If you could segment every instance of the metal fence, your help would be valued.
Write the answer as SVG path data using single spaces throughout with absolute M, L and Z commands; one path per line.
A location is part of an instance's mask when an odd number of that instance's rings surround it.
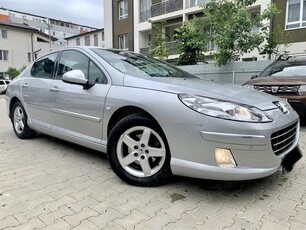
M 241 85 L 251 78 L 252 75 L 258 74 L 268 65 L 273 61 L 268 60 L 266 61 L 261 61 L 239 62 L 233 62 L 221 67 L 219 67 L 214 64 L 203 64 L 187 66 L 180 66 L 178 67 L 188 72 L 205 79 L 214 81 L 218 82 L 227 83 L 237 84 Z
M 168 13 L 183 9 L 183 0 L 170 0 L 172 1 L 167 1 L 155 4 L 151 6 L 151 16 L 153 17 Z

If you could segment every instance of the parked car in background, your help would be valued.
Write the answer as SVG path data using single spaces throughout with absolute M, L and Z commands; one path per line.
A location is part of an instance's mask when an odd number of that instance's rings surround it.
M 15 134 L 20 138 L 25 139 L 33 137 L 37 131 L 103 152 L 107 152 L 110 164 L 114 172 L 123 180 L 130 184 L 142 186 L 154 186 L 166 183 L 173 174 L 199 178 L 223 180 L 246 180 L 265 177 L 274 173 L 281 168 L 290 171 L 301 155 L 298 145 L 299 139 L 299 117 L 288 103 L 279 98 L 240 86 L 220 84 L 198 78 L 171 65 L 134 52 L 115 50 L 107 50 L 95 47 L 75 47 L 53 52 L 37 60 L 19 75 L 9 86 L 6 93 L 7 109 Z
M 7 87 L 10 83 L 10 80 L 6 80 L 0 79 L 0 94 L 2 94 L 6 92 Z
M 252 79 L 246 82 L 244 85 L 255 89 L 264 92 L 286 99 L 290 104 L 297 112 L 301 116 L 306 116 L 306 53 L 301 54 L 297 54 L 283 55 L 281 56 L 267 67 L 257 76 L 252 76 Z

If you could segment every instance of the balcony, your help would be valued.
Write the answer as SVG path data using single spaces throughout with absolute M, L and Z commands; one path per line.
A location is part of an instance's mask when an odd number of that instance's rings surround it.
M 140 14 L 140 22 L 143 22 L 148 21 L 148 20 L 151 16 L 151 9 L 146 9 L 148 10 L 141 11 Z
M 151 6 L 151 17 L 153 17 L 169 13 L 183 9 L 183 0 L 169 0 L 169 1 L 158 3 Z
M 172 41 L 174 42 L 169 42 L 165 43 L 165 45 L 168 50 L 168 55 L 174 55 L 179 54 L 177 43 L 176 41 Z M 211 52 L 216 51 L 218 50 L 218 46 L 216 45 L 214 41 L 211 41 L 206 44 L 207 52 Z M 150 47 L 140 48 L 140 53 L 149 56 L 150 54 Z
M 199 6 L 197 5 L 202 5 L 206 4 L 210 2 L 210 0 L 187 0 L 186 8 L 187 6 L 187 8 L 192 7 Z
M 168 55 L 172 55 L 179 54 L 179 52 L 177 48 L 177 42 L 175 41 L 171 42 L 169 42 L 165 43 L 165 45 L 168 50 Z M 147 48 L 141 48 L 140 51 L 141 54 L 148 55 L 150 54 L 150 47 L 145 47 Z

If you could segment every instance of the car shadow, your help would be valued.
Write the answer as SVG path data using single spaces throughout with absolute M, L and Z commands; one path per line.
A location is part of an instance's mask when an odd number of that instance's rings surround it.
M 253 197 L 254 196 L 261 191 L 265 190 L 282 190 L 286 185 L 286 183 L 289 183 L 288 179 L 290 179 L 290 174 L 283 174 L 279 171 L 274 174 L 270 176 L 263 178 L 254 180 L 236 181 L 226 181 L 210 180 L 191 178 L 183 177 L 179 176 L 175 176 L 165 185 L 161 185 L 166 189 L 169 187 L 179 187 L 187 191 L 199 191 L 202 193 L 206 193 L 210 195 L 223 196 L 235 198 L 241 196 L 241 195 Z M 110 167 L 108 163 L 107 154 L 102 152 L 96 151 L 70 142 L 55 138 L 42 134 L 38 134 L 37 137 L 42 139 L 48 142 L 52 141 L 55 142 L 56 146 L 55 148 L 60 149 L 65 155 L 65 149 L 69 150 L 70 154 L 74 154 L 80 157 L 89 158 L 94 161 L 96 166 L 100 164 L 101 161 L 101 167 L 107 163 L 109 167 L 108 168 L 110 171 Z M 129 185 L 119 179 L 118 178 L 118 182 L 124 184 Z M 259 199 L 265 199 L 269 195 L 265 195 Z

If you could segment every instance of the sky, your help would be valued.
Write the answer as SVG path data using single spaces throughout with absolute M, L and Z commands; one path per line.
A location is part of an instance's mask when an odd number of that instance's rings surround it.
M 104 20 L 103 16 L 104 12 L 103 5 L 103 0 L 39 0 L 0 0 L 0 7 L 32 14 L 71 22 L 78 24 L 99 28 L 103 28 L 104 24 Z

